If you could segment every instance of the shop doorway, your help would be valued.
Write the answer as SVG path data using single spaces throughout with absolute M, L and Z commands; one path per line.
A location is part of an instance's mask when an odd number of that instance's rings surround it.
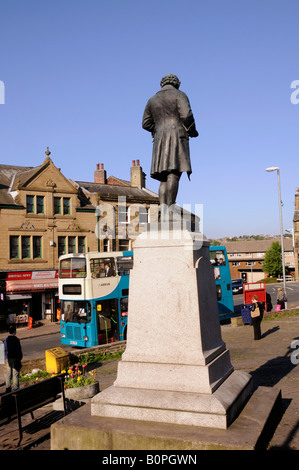
M 31 315 L 33 319 L 33 321 L 37 321 L 42 319 L 42 294 L 37 292 L 38 293 L 32 293 L 32 302 Z

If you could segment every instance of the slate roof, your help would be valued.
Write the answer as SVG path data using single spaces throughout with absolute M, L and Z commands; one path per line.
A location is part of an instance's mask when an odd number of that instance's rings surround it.
M 18 183 L 24 185 L 44 167 L 45 161 L 41 166 L 31 167 L 8 165 L 4 165 L 0 164 L 0 205 L 17 205 L 13 196 L 13 192 L 17 190 Z M 125 196 L 129 199 L 152 200 L 156 203 L 158 200 L 158 195 L 146 188 L 142 188 L 132 187 L 129 182 L 122 180 L 123 185 L 102 184 L 90 182 L 75 181 L 69 180 L 70 181 L 83 189 L 85 193 L 98 193 L 100 197 L 115 198 L 119 196 Z M 87 207 L 86 201 L 84 201 L 81 206 Z
M 0 164 L 0 204 L 11 205 L 16 205 L 15 201 L 10 191 L 15 191 L 18 183 L 24 184 L 34 174 L 41 168 L 41 166 L 35 167 L 26 167 L 22 166 L 6 165 Z
M 228 254 L 239 253 L 263 253 L 267 251 L 271 246 L 274 241 L 278 241 L 280 244 L 280 238 L 274 238 L 270 239 L 258 240 L 227 242 L 223 243 L 226 248 Z M 284 251 L 293 251 L 293 243 L 292 238 L 284 237 Z
M 98 193 L 104 197 L 112 197 L 125 196 L 130 198 L 143 200 L 146 199 L 153 199 L 156 203 L 158 199 L 157 194 L 145 188 L 131 187 L 129 183 L 125 186 L 126 185 L 116 185 L 95 183 L 78 181 L 75 181 L 79 186 L 90 193 Z

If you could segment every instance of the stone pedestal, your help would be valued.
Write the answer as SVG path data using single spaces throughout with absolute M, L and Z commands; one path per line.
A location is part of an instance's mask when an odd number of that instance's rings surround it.
M 134 266 L 130 276 L 129 310 L 128 317 L 127 347 L 119 364 L 117 378 L 113 386 L 103 391 L 92 399 L 91 410 L 92 415 L 97 416 L 221 428 L 227 428 L 239 413 L 251 390 L 251 380 L 249 375 L 240 371 L 234 371 L 230 361 L 230 355 L 221 337 L 214 274 L 209 258 L 209 243 L 202 240 L 201 235 L 184 230 L 158 231 L 147 231 L 138 237 L 134 245 Z

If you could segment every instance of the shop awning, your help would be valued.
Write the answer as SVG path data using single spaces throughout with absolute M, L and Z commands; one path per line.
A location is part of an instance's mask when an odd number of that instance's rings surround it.
M 32 279 L 27 280 L 16 280 L 6 281 L 6 292 L 9 293 L 17 292 L 38 291 L 43 291 L 46 289 L 58 289 L 58 279 L 42 279 L 38 280 Z
M 16 272 L 12 272 L 7 274 L 6 287 L 6 293 L 22 293 L 37 291 L 43 291 L 47 289 L 58 289 L 58 271 L 56 270 L 48 271 L 38 271 Z

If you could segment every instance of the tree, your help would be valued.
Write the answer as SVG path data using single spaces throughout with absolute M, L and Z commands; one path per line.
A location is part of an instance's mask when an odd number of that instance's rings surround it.
M 209 239 L 211 246 L 219 246 L 221 245 L 219 241 L 217 240 L 211 239 L 210 241 Z
M 278 242 L 273 242 L 271 246 L 267 251 L 265 255 L 265 257 L 262 268 L 264 272 L 269 274 L 269 276 L 277 277 L 282 274 L 282 262 L 281 247 L 279 242 L 277 241 Z

